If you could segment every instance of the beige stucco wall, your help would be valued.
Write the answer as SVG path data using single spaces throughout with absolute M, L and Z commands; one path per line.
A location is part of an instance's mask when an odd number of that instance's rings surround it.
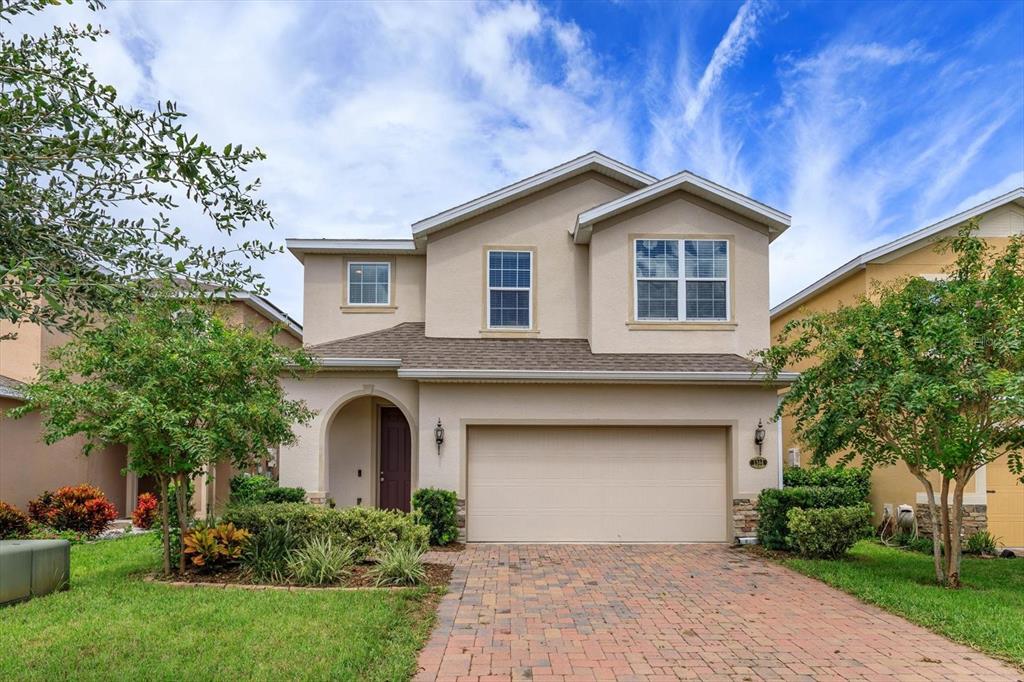
M 595 226 L 590 245 L 590 308 L 593 312 L 589 334 L 593 351 L 597 353 L 628 352 L 673 353 L 734 353 L 745 356 L 753 350 L 766 347 L 769 343 L 768 266 L 768 237 L 764 228 L 691 195 L 677 192 L 661 200 L 649 203 L 627 214 Z M 730 241 L 730 297 L 731 319 L 725 323 L 634 323 L 632 239 L 651 235 L 675 238 L 720 236 Z M 680 288 L 680 306 L 685 293 Z
M 40 414 L 33 413 L 19 420 L 10 419 L 6 415 L 7 410 L 19 405 L 18 401 L 0 398 L 0 499 L 27 511 L 27 502 L 46 490 L 53 490 L 62 486 L 89 483 L 100 488 L 117 508 L 119 513 L 124 515 L 126 482 L 120 471 L 125 465 L 125 450 L 121 446 L 98 449 L 86 458 L 81 452 L 84 441 L 81 437 L 71 437 L 49 446 L 41 443 Z
M 428 336 L 480 337 L 486 328 L 485 252 L 488 246 L 535 249 L 533 322 L 537 336 L 551 338 L 586 338 L 589 312 L 587 247 L 574 244 L 569 233 L 580 212 L 619 197 L 629 190 L 627 186 L 595 173 L 589 172 L 431 236 L 427 244 L 426 332 Z
M 340 506 L 372 506 L 376 500 L 377 480 L 375 473 L 375 456 L 376 406 L 373 397 L 368 396 L 355 399 L 342 407 L 328 426 L 327 441 L 326 475 L 328 495 Z
M 392 373 L 322 371 L 315 375 L 301 379 L 285 378 L 282 382 L 290 398 L 303 400 L 318 413 L 309 425 L 295 427 L 298 443 L 281 448 L 279 473 L 281 486 L 301 486 L 311 494 L 325 496 L 331 493 L 331 482 L 328 475 L 331 431 L 335 416 L 340 414 L 344 418 L 345 412 L 338 412 L 342 407 L 366 396 L 373 396 L 393 404 L 401 409 L 409 421 L 413 443 L 413 484 L 415 488 L 417 468 L 418 385 L 414 382 L 399 379 Z M 335 490 L 341 490 L 343 475 L 339 474 L 334 481 Z M 373 497 L 376 489 L 364 470 Z M 348 467 L 348 475 L 354 475 L 354 467 Z
M 366 255 L 306 254 L 304 258 L 304 341 L 306 345 L 313 345 L 336 339 L 349 337 L 391 327 L 404 322 L 422 322 L 424 318 L 425 274 L 425 258 L 421 255 Z M 347 307 L 346 263 L 350 262 L 391 262 L 391 305 L 383 307 Z
M 38 325 L 30 324 L 15 325 L 5 320 L 0 320 L 0 338 L 14 333 L 16 338 L 0 340 L 0 374 L 21 381 L 26 382 L 34 380 L 36 375 L 36 365 L 40 363 L 42 350 L 42 329 Z
M 770 464 L 766 469 L 754 470 L 748 462 L 757 452 L 752 438 L 759 418 L 768 423 L 776 402 L 775 392 L 756 387 L 746 388 L 703 386 L 641 386 L 565 384 L 425 384 L 420 385 L 419 408 L 419 487 L 433 486 L 456 490 L 464 498 L 466 489 L 466 465 L 465 437 L 467 426 L 474 424 L 566 424 L 589 425 L 653 424 L 672 425 L 720 425 L 730 427 L 730 496 L 756 498 L 762 488 L 777 486 L 779 472 L 776 431 L 768 428 L 763 451 Z M 441 454 L 437 455 L 432 431 L 439 417 L 447 432 Z

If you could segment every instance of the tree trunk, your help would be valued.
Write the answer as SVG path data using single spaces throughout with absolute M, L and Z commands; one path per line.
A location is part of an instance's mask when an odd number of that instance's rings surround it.
M 181 547 L 179 552 L 178 569 L 178 574 L 184 574 L 186 569 L 186 561 L 184 549 L 184 541 L 190 519 L 188 519 L 188 511 L 187 497 L 188 493 L 187 476 L 179 473 L 176 477 L 176 498 Z
M 170 557 L 169 516 L 169 502 L 168 498 L 169 486 L 167 476 L 163 474 L 158 474 L 157 477 L 161 493 L 160 501 L 161 513 L 162 547 L 163 545 L 163 571 L 165 576 L 171 574 Z
M 930 480 L 916 468 L 907 465 L 911 472 L 922 484 L 927 494 L 929 511 L 933 530 L 933 559 L 937 582 L 941 585 L 945 585 L 946 581 L 942 560 L 940 544 L 939 540 L 941 523 L 935 499 L 934 490 Z
M 943 476 L 942 480 L 940 496 L 940 515 L 942 520 L 941 537 L 942 549 L 944 553 L 944 571 L 947 582 L 949 577 L 949 549 L 951 541 L 950 529 L 949 490 L 949 479 Z M 936 541 L 938 541 L 938 535 L 936 535 Z
M 959 575 L 961 554 L 961 536 L 963 517 L 963 494 L 966 481 L 961 481 L 962 476 L 959 472 L 955 483 L 954 492 L 951 534 L 951 541 L 947 548 L 947 574 L 948 586 L 952 588 L 960 588 L 961 584 Z

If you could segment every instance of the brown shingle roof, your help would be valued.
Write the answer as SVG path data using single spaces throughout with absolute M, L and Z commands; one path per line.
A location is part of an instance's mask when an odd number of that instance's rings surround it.
M 306 349 L 314 358 L 378 358 L 401 359 L 401 369 L 520 370 L 561 371 L 678 372 L 712 372 L 751 373 L 761 368 L 757 364 L 734 354 L 656 354 L 592 353 L 587 339 L 489 339 L 442 337 L 426 337 L 423 323 L 404 323 L 388 329 L 311 346 Z
M 22 382 L 0 374 L 0 397 L 23 399 L 22 389 L 26 385 Z

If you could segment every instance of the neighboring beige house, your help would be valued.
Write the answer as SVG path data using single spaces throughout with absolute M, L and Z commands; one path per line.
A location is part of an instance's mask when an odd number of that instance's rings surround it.
M 46 330 L 35 324 L 14 325 L 0 320 L 0 336 L 15 331 L 16 339 L 0 341 L 0 499 L 26 511 L 28 501 L 46 490 L 89 482 L 104 491 L 123 517 L 131 514 L 139 492 L 155 492 L 152 482 L 121 473 L 126 465 L 126 452 L 123 446 L 103 448 L 86 457 L 80 454 L 85 440 L 81 437 L 68 438 L 47 446 L 41 439 L 40 415 L 35 413 L 18 420 L 7 418 L 7 411 L 23 402 L 21 391 L 22 385 L 35 379 L 38 365 L 46 363 L 50 350 L 68 341 L 66 334 Z M 280 325 L 284 331 L 276 337 L 279 343 L 294 348 L 302 345 L 302 327 L 263 297 L 239 292 L 221 306 L 220 314 L 230 323 L 263 330 L 274 324 Z M 221 464 L 217 475 L 208 475 L 197 488 L 195 503 L 199 515 L 227 501 L 231 471 L 230 464 Z
M 810 312 L 833 310 L 843 304 L 854 304 L 859 297 L 872 295 L 872 283 L 890 281 L 907 276 L 942 277 L 954 258 L 948 253 L 939 253 L 935 248 L 937 241 L 955 234 L 959 226 L 973 218 L 980 219 L 979 235 L 998 247 L 1005 246 L 1010 235 L 1024 233 L 1024 188 L 1018 188 L 1008 193 L 860 255 L 772 309 L 772 334 L 774 338 L 790 320 Z M 966 524 L 971 531 L 986 528 L 1006 546 L 1024 547 L 1024 488 L 1010 473 L 1004 457 L 979 471 L 965 496 Z M 927 497 L 919 482 L 901 464 L 876 470 L 873 476 L 872 502 L 878 519 L 886 506 L 892 510 L 900 504 L 917 505 L 919 521 L 928 518 L 925 508 Z M 809 464 L 809 453 L 801 453 L 793 435 L 791 420 L 783 420 L 783 444 L 788 464 Z M 791 369 L 804 369 L 802 365 Z
M 305 487 L 314 501 L 408 510 L 412 491 L 430 486 L 454 490 L 462 503 L 466 535 L 470 541 L 726 541 L 754 534 L 752 503 L 762 489 L 780 485 L 781 452 L 777 429 L 767 427 L 777 404 L 777 386 L 768 386 L 746 354 L 769 344 L 768 244 L 789 226 L 788 215 L 688 172 L 657 179 L 600 154 L 591 153 L 413 224 L 409 240 L 290 239 L 287 247 L 304 264 L 304 320 L 306 349 L 319 359 L 320 372 L 301 381 L 286 380 L 289 392 L 320 412 L 280 456 L 280 483 Z M 754 444 L 761 423 L 763 444 Z

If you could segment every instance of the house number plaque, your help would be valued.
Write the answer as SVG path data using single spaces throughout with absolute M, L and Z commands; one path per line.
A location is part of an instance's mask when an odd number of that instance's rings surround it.
M 754 469 L 758 469 L 758 470 L 766 468 L 768 462 L 766 458 L 760 455 L 750 459 L 749 462 L 750 466 Z

